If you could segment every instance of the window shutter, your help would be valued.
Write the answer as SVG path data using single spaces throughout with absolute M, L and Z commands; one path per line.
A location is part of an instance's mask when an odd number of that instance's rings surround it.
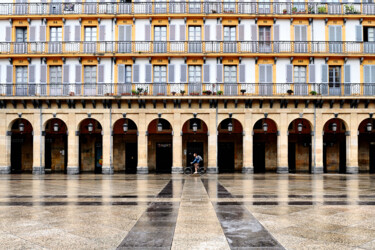
M 344 66 L 344 83 L 351 83 L 351 78 L 350 65 L 346 64 Z
M 370 65 L 364 65 L 364 83 L 370 83 L 370 77 L 371 79 L 370 74 Z
M 266 69 L 266 65 L 259 65 L 259 83 L 265 83 L 266 81 L 266 76 L 265 78 L 266 71 L 265 73 Z
M 132 25 L 126 25 L 125 28 L 125 41 L 131 41 L 132 39 Z
M 5 41 L 7 42 L 11 42 L 12 39 L 11 34 L 11 29 L 13 29 L 9 26 L 6 27 Z
M 204 64 L 203 67 L 203 82 L 206 83 L 210 83 L 210 65 L 208 64 Z
M 184 25 L 180 25 L 180 41 L 185 41 L 186 39 L 186 26 Z
M 152 65 L 150 64 L 146 64 L 145 67 L 146 74 L 146 78 L 145 79 L 146 83 L 151 83 L 152 81 Z
M 145 26 L 145 41 L 151 41 L 151 25 L 147 24 Z
M 168 67 L 168 82 L 170 83 L 174 83 L 175 81 L 175 65 L 171 64 L 169 64 Z
M 125 25 L 119 25 L 118 32 L 119 32 L 118 39 L 120 41 L 125 41 Z
M 245 83 L 246 81 L 246 76 L 245 78 L 246 73 L 246 69 L 245 64 L 240 64 L 239 67 L 239 83 Z
M 329 26 L 329 41 L 335 41 L 335 27 L 333 26 Z
M 210 25 L 204 25 L 204 37 L 205 41 L 210 41 Z
M 216 27 L 216 40 L 219 41 L 223 40 L 222 37 L 222 26 L 221 24 L 217 24 Z
M 104 64 L 100 64 L 99 66 L 98 64 L 98 83 L 104 83 L 105 75 L 105 66 Z
M 315 83 L 316 81 L 316 79 L 315 74 L 316 76 L 315 70 L 315 66 L 316 65 L 312 64 L 310 65 L 309 66 L 309 83 Z
M 46 40 L 46 26 L 42 25 L 41 27 L 40 25 L 40 40 L 41 42 L 45 42 Z
M 257 25 L 251 25 L 251 37 L 252 41 L 257 41 Z
M 328 83 L 328 66 L 327 64 L 323 64 L 322 67 L 322 75 L 321 73 L 322 77 L 322 83 Z
M 77 25 L 75 27 L 75 39 L 73 40 L 77 41 L 80 41 L 81 39 L 81 26 Z
M 186 83 L 187 81 L 187 66 L 186 64 L 182 64 L 180 68 L 180 82 L 182 83 Z
M 40 66 L 40 82 L 45 84 L 46 82 L 47 84 L 47 64 L 46 66 L 45 64 Z M 31 83 L 35 83 L 35 65 L 30 65 L 29 68 L 29 82 Z
M 35 42 L 36 40 L 35 36 L 36 32 L 36 26 L 30 26 L 30 30 L 29 41 L 31 42 Z
M 176 34 L 175 33 L 176 25 L 170 25 L 170 41 L 175 41 L 176 40 L 175 36 Z
M 71 65 L 65 64 L 67 65 L 63 65 L 63 83 L 65 83 L 66 84 L 70 82 L 69 66 Z
M 287 64 L 286 67 L 286 83 L 293 83 L 293 65 L 291 64 Z
M 105 25 L 100 25 L 99 28 L 99 41 L 105 41 L 105 37 L 106 33 L 105 32 L 105 27 L 106 29 Z
M 342 27 L 340 26 L 336 26 L 336 38 L 337 40 L 335 41 L 342 41 L 343 40 L 342 37 Z
M 66 26 L 64 26 L 64 41 L 70 41 L 70 26 L 68 25 Z
M 6 68 L 6 83 L 13 83 L 13 65 L 7 65 Z
M 308 26 L 305 25 L 301 26 L 301 36 L 302 34 L 301 40 L 305 42 L 306 40 L 307 42 L 307 27 Z
M 370 82 L 373 83 L 374 83 L 375 79 L 375 65 L 371 65 L 370 68 L 370 73 L 371 71 L 370 75 L 371 73 L 370 78 Z
M 136 64 L 134 64 L 133 67 L 133 81 L 134 83 L 138 83 L 140 82 L 139 78 L 140 72 L 139 73 L 140 69 L 140 65 Z M 125 74 L 125 70 L 124 68 L 124 73 L 122 74 Z M 125 80 L 124 81 L 125 83 Z
M 274 41 L 279 41 L 279 31 L 280 27 L 279 29 L 280 26 L 278 25 L 274 25 Z
M 238 36 L 239 41 L 244 41 L 244 37 L 245 27 L 243 24 L 242 24 L 238 25 L 239 38 Z
M 223 83 L 223 65 L 221 64 L 217 64 L 216 80 L 216 81 L 218 84 Z
M 77 83 L 81 83 L 82 81 L 82 66 L 78 64 L 75 67 L 75 82 Z
M 356 28 L 356 40 L 357 42 L 361 42 L 362 40 L 362 25 L 357 25 Z
M 119 64 L 118 67 L 118 78 L 117 82 L 120 84 L 126 83 L 125 82 L 125 65 L 121 64 Z
M 267 83 L 272 83 L 273 81 L 273 65 L 269 64 L 267 65 L 266 66 L 266 79 Z

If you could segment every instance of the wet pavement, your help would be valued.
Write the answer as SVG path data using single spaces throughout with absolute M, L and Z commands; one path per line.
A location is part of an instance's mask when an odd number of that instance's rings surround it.
M 117 174 L 112 176 L 92 175 L 69 176 L 63 175 L 47 175 L 43 176 L 23 175 L 0 176 L 0 248 L 55 249 L 240 249 L 262 248 L 271 249 L 375 249 L 375 175 L 281 175 L 273 174 L 257 175 L 227 174 L 192 177 L 180 175 L 125 175 Z

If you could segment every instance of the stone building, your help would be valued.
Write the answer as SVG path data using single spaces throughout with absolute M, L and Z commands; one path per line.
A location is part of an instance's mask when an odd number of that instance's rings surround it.
M 3 156 L 0 160 L 0 171 L 5 174 L 26 172 L 75 174 L 87 172 L 108 174 L 114 172 L 137 173 L 180 173 L 192 160 L 192 154 L 196 152 L 203 156 L 205 168 L 212 173 L 234 172 L 255 173 L 270 171 L 281 173 L 351 173 L 375 171 L 375 131 L 373 118 L 375 86 L 375 4 L 367 2 L 267 1 L 133 1 L 90 1 L 16 0 L 12 3 L 0 3 L 0 79 L 0 145 Z

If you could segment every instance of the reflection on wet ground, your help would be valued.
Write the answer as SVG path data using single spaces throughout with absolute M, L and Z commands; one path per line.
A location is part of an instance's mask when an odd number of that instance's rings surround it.
M 59 175 L 31 176 L 26 175 L 0 176 L 0 236 L 1 248 L 44 248 L 79 249 L 83 248 L 158 249 L 233 249 L 239 248 L 306 249 L 316 248 L 327 249 L 375 249 L 375 176 L 367 175 L 278 175 L 274 174 L 256 175 L 229 174 L 192 177 L 177 175 L 116 175 L 112 176 L 90 175 L 71 176 Z

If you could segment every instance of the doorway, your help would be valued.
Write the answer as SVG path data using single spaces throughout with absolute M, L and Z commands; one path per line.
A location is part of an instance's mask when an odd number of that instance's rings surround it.
M 370 153 L 369 157 L 370 173 L 375 173 L 375 142 L 370 142 L 369 148 L 370 146 L 369 155 Z
M 156 173 L 171 173 L 172 163 L 172 144 L 167 142 L 158 142 L 160 143 L 156 143 Z
M 265 143 L 263 142 L 257 142 L 259 143 L 254 143 L 253 150 L 253 157 L 254 169 L 254 173 L 264 173 L 265 171 Z
M 137 143 L 125 143 L 125 173 L 128 174 L 136 174 L 137 170 L 137 153 L 138 155 L 137 148 Z
M 22 171 L 22 145 L 24 141 L 23 136 L 18 134 L 14 134 L 11 138 L 11 173 L 21 173 Z
M 203 167 L 204 161 L 203 142 L 187 142 L 187 153 L 186 162 L 186 166 L 190 166 L 192 164 L 190 164 L 194 159 L 194 158 L 193 154 L 196 153 L 202 157 L 203 159 L 203 161 L 202 165 Z
M 232 142 L 219 142 L 218 145 L 218 161 L 219 173 L 233 173 L 234 171 L 234 143 Z
M 288 160 L 289 172 L 294 173 L 296 172 L 296 153 L 295 155 L 296 147 L 296 143 L 290 142 L 288 145 Z
M 102 142 L 100 141 L 95 143 L 95 173 L 98 174 L 102 173 Z

